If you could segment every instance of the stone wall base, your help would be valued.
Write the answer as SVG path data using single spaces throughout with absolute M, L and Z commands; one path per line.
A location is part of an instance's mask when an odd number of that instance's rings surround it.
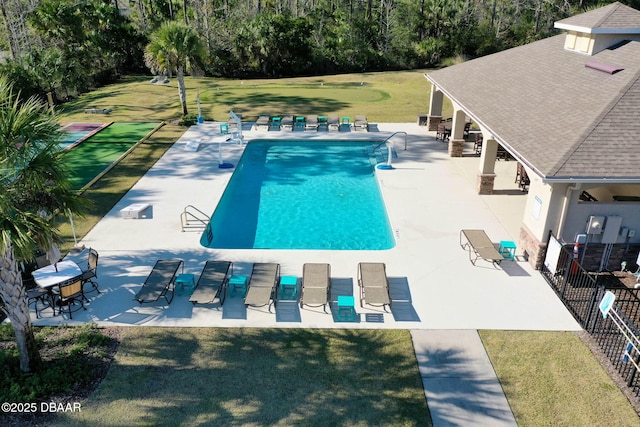
M 465 141 L 464 139 L 456 139 L 450 138 L 449 141 L 448 148 L 448 152 L 451 158 L 452 157 L 462 157 L 463 155 L 463 149 Z
M 602 271 L 620 271 L 622 262 L 626 262 L 626 270 L 631 271 L 635 271 L 639 268 L 636 263 L 640 247 L 639 245 L 629 245 L 622 243 L 615 244 L 613 245 L 607 262 L 603 264 L 603 256 L 606 249 L 606 245 L 599 243 L 589 243 L 586 245 L 580 245 L 579 256 L 583 267 L 588 271 L 600 271 L 602 266 Z
M 524 225 L 522 225 L 520 231 L 519 250 L 523 253 L 525 258 L 535 269 L 539 269 L 542 265 L 544 260 L 543 256 L 547 245 L 536 238 L 530 230 Z
M 484 195 L 489 195 L 493 194 L 494 184 L 496 174 L 493 173 L 489 174 L 485 174 L 479 173 L 477 176 L 477 184 L 476 188 L 477 194 Z

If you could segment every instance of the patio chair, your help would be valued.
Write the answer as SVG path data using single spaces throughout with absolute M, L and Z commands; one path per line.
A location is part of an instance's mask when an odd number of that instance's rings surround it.
M 357 131 L 368 131 L 368 122 L 366 116 L 362 115 L 356 115 L 354 121 L 354 130 Z
M 31 274 L 21 271 L 23 286 L 27 289 L 28 305 L 30 306 L 33 304 L 36 314 L 36 318 L 40 318 L 40 311 L 47 307 L 51 307 L 55 316 L 55 306 L 52 300 L 52 294 L 46 289 L 38 286 Z M 42 307 L 39 311 L 39 303 Z
M 304 126 L 304 130 L 317 131 L 319 126 L 318 120 L 318 116 L 316 115 L 308 115 L 306 118 L 305 124 Z
M 233 272 L 232 262 L 224 261 L 207 261 L 199 278 L 194 291 L 189 300 L 192 304 L 205 304 L 214 303 L 217 298 L 222 306 L 226 296 L 226 290 L 228 281 Z
M 255 127 L 256 131 L 268 131 L 269 129 L 270 120 L 270 116 L 265 114 L 261 114 L 258 118 L 255 123 Z
M 384 263 L 358 263 L 358 283 L 360 291 L 360 304 L 363 308 L 363 300 L 367 305 L 378 306 L 382 306 L 385 312 L 387 306 L 391 306 L 391 301 L 389 293 L 389 286 L 386 271 L 386 267 Z
M 451 134 L 451 122 L 449 121 L 450 122 L 445 121 L 437 125 L 436 135 L 436 139 L 441 139 L 443 142 L 448 140 Z
M 336 114 L 330 114 L 327 116 L 327 120 L 328 130 L 331 131 L 338 131 L 340 127 L 340 123 L 339 116 Z
M 276 288 L 279 278 L 280 265 L 276 263 L 255 263 L 253 267 L 249 282 L 249 287 L 246 295 L 244 301 L 245 306 L 260 306 L 269 305 L 269 312 L 271 312 L 271 305 L 275 303 L 275 294 Z
M 486 261 L 490 262 L 495 265 L 498 264 L 505 259 L 499 251 L 495 247 L 487 235 L 484 230 L 466 230 L 462 229 L 460 233 L 460 244 L 462 248 L 468 250 L 469 254 L 469 258 L 473 265 L 475 265 L 478 259 L 481 258 Z
M 181 266 L 184 271 L 184 263 L 182 260 L 174 259 L 172 260 L 158 260 L 143 284 L 141 289 L 134 298 L 141 304 L 154 302 L 163 296 L 169 305 L 172 301 L 175 289 L 175 279 Z M 171 292 L 171 298 L 166 297 L 169 292 Z
M 98 286 L 97 279 L 97 271 L 99 254 L 95 249 L 91 248 L 89 250 L 87 265 L 87 269 L 83 270 L 82 274 L 81 279 L 83 283 L 83 293 L 84 291 L 84 285 L 90 282 L 94 290 L 100 293 Z
M 69 318 L 72 319 L 72 312 L 81 309 L 87 310 L 84 304 L 83 283 L 79 278 L 59 285 L 59 292 L 56 296 L 56 303 L 60 308 L 58 314 L 62 314 L 64 310 L 65 305 L 68 309 Z M 80 307 L 77 309 L 72 311 L 70 307 L 78 302 L 80 303 Z
M 466 138 L 470 136 L 470 134 L 472 123 L 470 122 L 466 122 L 463 131 L 463 136 Z
M 294 121 L 293 115 L 284 115 L 282 118 L 280 125 L 281 129 L 284 130 L 293 131 Z
M 329 300 L 330 280 L 330 265 L 325 263 L 306 263 L 303 265 L 302 288 L 302 293 L 300 303 L 301 309 L 303 305 L 316 306 L 323 306 L 323 310 L 326 314 L 326 306 Z
M 39 255 L 37 255 L 35 259 L 37 268 L 42 268 L 46 266 L 51 265 L 51 263 L 46 254 L 47 253 L 43 253 Z
M 476 133 L 475 136 L 474 144 L 474 148 L 473 148 L 476 154 L 481 154 L 483 142 L 483 135 L 480 133 Z

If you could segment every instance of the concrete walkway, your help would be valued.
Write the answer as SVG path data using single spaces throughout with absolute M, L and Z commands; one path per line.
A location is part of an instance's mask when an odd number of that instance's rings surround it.
M 430 412 L 435 427 L 456 426 L 508 427 L 517 426 L 514 416 L 483 345 L 476 330 L 412 330 L 411 334 Z

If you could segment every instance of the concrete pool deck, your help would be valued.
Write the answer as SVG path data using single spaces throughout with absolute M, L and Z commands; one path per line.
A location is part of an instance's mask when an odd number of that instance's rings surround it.
M 504 261 L 497 267 L 481 260 L 474 266 L 458 242 L 461 228 L 484 229 L 493 241 L 517 240 L 525 199 L 513 182 L 516 162 L 499 161 L 496 165 L 496 195 L 479 197 L 474 191 L 478 160 L 467 146 L 464 157 L 452 159 L 447 155 L 447 145 L 435 139 L 435 134 L 414 124 L 397 124 L 377 124 L 377 132 L 243 132 L 246 140 L 257 138 L 358 138 L 382 140 L 396 132 L 407 132 L 407 151 L 401 139 L 396 144 L 395 170 L 375 170 L 397 242 L 393 249 L 381 251 L 224 250 L 206 249 L 199 244 L 201 231 L 181 231 L 180 215 L 188 204 L 207 214 L 212 213 L 234 169 L 219 168 L 219 137 L 217 124 L 203 124 L 191 128 L 80 242 L 100 252 L 98 278 L 102 294 L 92 293 L 86 311 L 78 310 L 71 321 L 65 316 L 51 317 L 47 311 L 33 323 L 40 325 L 93 322 L 102 325 L 159 326 L 410 329 L 429 409 L 435 426 L 472 425 L 516 426 L 515 419 L 476 329 L 577 331 L 582 330 L 538 272 L 520 257 L 514 261 Z M 250 275 L 253 262 L 279 262 L 282 276 L 301 276 L 303 263 L 316 262 L 331 263 L 333 302 L 340 294 L 358 297 L 357 266 L 359 262 L 385 262 L 389 278 L 392 301 L 390 312 L 356 303 L 356 322 L 338 322 L 330 310 L 310 307 L 300 308 L 296 301 L 280 301 L 271 314 L 266 307 L 244 308 L 242 297 L 227 295 L 224 305 L 193 306 L 186 295 L 176 294 L 169 307 L 160 302 L 143 306 L 133 300 L 157 259 L 183 258 L 186 272 L 198 276 L 207 259 L 233 261 L 235 274 Z M 221 148 L 223 161 L 236 165 L 244 147 L 226 142 Z M 124 219 L 119 211 L 133 204 L 150 205 L 139 219 Z M 88 250 L 71 257 L 84 266 Z M 193 141 L 201 143 L 198 151 L 185 150 Z
M 168 326 L 445 329 L 580 330 L 579 326 L 540 275 L 524 260 L 506 261 L 497 267 L 481 260 L 475 267 L 459 244 L 460 228 L 483 228 L 493 241 L 516 240 L 525 202 L 513 183 L 515 161 L 497 161 L 497 195 L 481 197 L 474 192 L 478 158 L 472 156 L 470 146 L 464 158 L 452 159 L 447 155 L 447 144 L 435 139 L 435 134 L 415 124 L 377 124 L 374 132 L 267 132 L 243 131 L 245 141 L 258 138 L 290 138 L 313 139 L 356 138 L 382 140 L 395 132 L 407 132 L 407 151 L 400 136 L 394 137 L 398 158 L 393 160 L 394 170 L 376 170 L 390 220 L 397 242 L 393 249 L 381 251 L 241 250 L 206 249 L 199 244 L 201 231 L 181 231 L 180 215 L 189 204 L 207 214 L 212 213 L 234 169 L 219 168 L 219 124 L 207 123 L 190 128 L 148 172 L 80 242 L 100 253 L 98 279 L 102 293 L 91 294 L 87 309 L 75 312 L 72 321 L 62 316 L 51 317 L 45 310 L 43 319 L 34 319 L 35 325 L 92 322 L 100 324 Z M 331 263 L 333 302 L 340 295 L 358 295 L 357 266 L 359 262 L 385 262 L 393 303 L 389 313 L 377 307 L 356 305 L 357 322 L 338 322 L 331 313 L 325 314 L 321 308 L 303 307 L 291 301 L 281 301 L 271 313 L 266 307 L 245 308 L 241 297 L 228 295 L 224 305 L 193 306 L 186 295 L 176 295 L 168 307 L 161 298 L 158 303 L 141 305 L 133 299 L 156 261 L 169 258 L 184 259 L 186 273 L 199 274 L 206 260 L 212 259 L 233 261 L 234 273 L 250 275 L 253 262 L 273 262 L 281 265 L 281 275 L 301 276 L 303 263 L 322 262 Z M 151 204 L 143 219 L 124 219 L 119 210 L 136 203 Z M 236 165 L 244 146 L 225 142 L 221 149 L 223 161 Z M 200 141 L 198 152 L 185 150 L 187 142 Z M 86 263 L 86 252 L 76 257 L 81 264 Z

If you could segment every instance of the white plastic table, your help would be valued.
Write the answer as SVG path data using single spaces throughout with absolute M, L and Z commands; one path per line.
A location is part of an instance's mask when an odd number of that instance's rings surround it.
M 68 260 L 62 260 L 55 265 L 51 265 L 35 270 L 32 274 L 34 279 L 40 288 L 49 288 L 74 278 L 82 275 L 82 270 L 74 261 Z

